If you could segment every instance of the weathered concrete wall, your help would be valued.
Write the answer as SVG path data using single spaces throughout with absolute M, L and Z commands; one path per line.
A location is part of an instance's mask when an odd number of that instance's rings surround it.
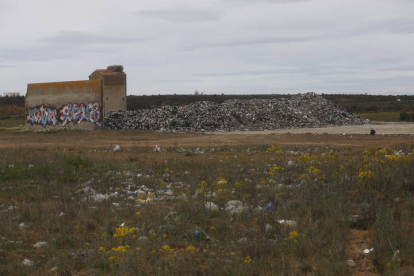
M 104 76 L 103 85 L 103 99 L 104 113 L 106 114 L 113 110 L 120 110 L 127 111 L 126 76 L 125 74 L 117 74 L 117 75 L 108 75 Z
M 94 79 L 103 81 L 103 110 L 104 114 L 106 114 L 113 110 L 120 110 L 127 111 L 127 103 L 126 78 L 126 74 L 121 73 L 105 74 L 103 75 L 97 71 L 94 71 L 89 77 L 90 80 Z
M 76 81 L 64 82 L 46 83 L 28 84 L 27 93 L 25 98 L 26 118 L 26 127 L 31 130 L 49 128 L 72 127 L 81 129 L 90 130 L 101 128 L 103 124 L 102 99 L 102 88 L 101 81 L 97 80 L 89 80 L 85 81 Z

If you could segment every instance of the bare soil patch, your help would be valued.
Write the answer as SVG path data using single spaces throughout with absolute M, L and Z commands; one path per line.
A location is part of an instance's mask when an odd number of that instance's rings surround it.
M 362 147 L 369 148 L 388 147 L 400 144 L 414 144 L 414 124 L 410 123 L 400 124 L 394 123 L 369 126 L 341 127 L 306 129 L 295 129 L 258 132 L 238 132 L 208 133 L 204 134 L 196 133 L 167 133 L 136 131 L 116 131 L 106 130 L 91 132 L 59 133 L 44 134 L 40 133 L 0 133 L 0 148 L 40 147 L 51 148 L 63 148 L 67 147 L 74 148 L 108 148 L 119 144 L 122 148 L 137 147 L 153 147 L 157 145 L 161 147 L 216 146 L 273 145 L 304 145 L 350 147 Z M 369 135 L 371 126 L 376 130 L 377 135 Z

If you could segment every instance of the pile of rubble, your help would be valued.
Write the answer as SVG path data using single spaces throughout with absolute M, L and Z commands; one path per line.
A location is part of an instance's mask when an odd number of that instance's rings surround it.
M 370 123 L 341 108 L 313 92 L 294 96 L 289 99 L 264 99 L 242 100 L 228 100 L 220 104 L 204 101 L 181 107 L 175 106 L 165 106 L 152 109 L 128 111 L 112 111 L 105 118 L 105 127 L 111 129 L 125 130 L 132 129 L 164 132 L 206 132 L 229 131 L 258 131 L 278 129 L 303 128 L 311 128 L 333 126 L 358 125 Z

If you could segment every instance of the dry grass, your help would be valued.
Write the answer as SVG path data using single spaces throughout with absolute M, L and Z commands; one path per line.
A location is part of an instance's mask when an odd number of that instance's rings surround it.
M 229 275 L 350 275 L 360 273 L 366 275 L 399 275 L 412 272 L 414 265 L 413 223 L 414 205 L 414 165 L 412 136 L 354 136 L 352 142 L 339 135 L 296 135 L 218 136 L 214 135 L 100 131 L 87 133 L 18 133 L 0 134 L 5 143 L 0 149 L 0 219 L 0 274 L 5 275 Z M 232 199 L 244 204 L 232 215 L 225 207 Z M 23 259 L 33 260 L 35 266 L 23 266 Z M 205 207 L 211 202 L 218 206 L 217 212 Z M 117 144 L 121 144 L 121 152 L 110 151 Z M 352 257 L 356 267 L 351 267 L 345 262 Z M 365 255 L 361 250 L 374 248 L 373 252 Z M 47 243 L 42 247 L 33 247 L 39 241 Z M 161 152 L 154 152 L 155 143 L 161 147 Z M 265 207 L 271 201 L 275 207 Z

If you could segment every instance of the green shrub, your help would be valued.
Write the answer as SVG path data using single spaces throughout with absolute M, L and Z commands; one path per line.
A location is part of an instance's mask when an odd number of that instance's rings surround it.
M 400 113 L 399 118 L 400 116 L 400 121 L 412 121 L 412 114 L 409 113 L 405 111 L 404 111 Z

